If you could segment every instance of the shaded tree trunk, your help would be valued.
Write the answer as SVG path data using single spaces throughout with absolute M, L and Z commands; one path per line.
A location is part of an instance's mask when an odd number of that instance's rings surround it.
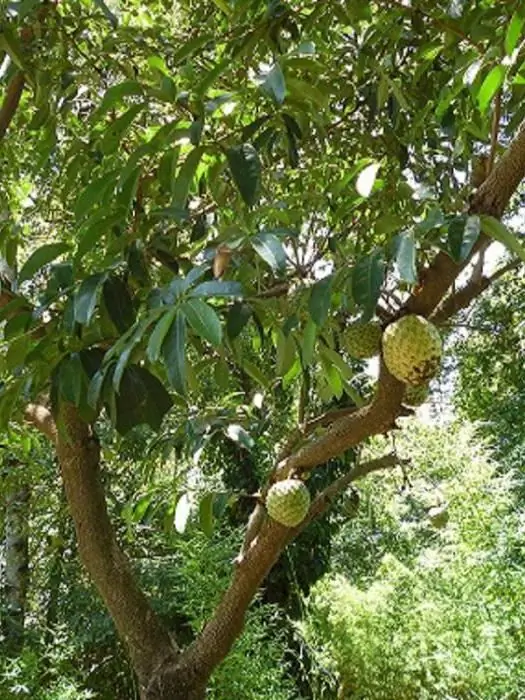
M 5 556 L 4 585 L 5 609 L 3 626 L 8 648 L 11 652 L 15 653 L 20 650 L 23 645 L 29 566 L 28 540 L 29 528 L 28 524 L 30 491 L 28 486 L 18 484 L 5 496 L 5 527 L 4 546 Z

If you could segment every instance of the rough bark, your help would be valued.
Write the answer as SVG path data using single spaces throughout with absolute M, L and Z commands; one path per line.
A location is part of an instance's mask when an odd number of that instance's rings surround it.
M 103 488 L 100 478 L 100 455 L 98 443 L 89 428 L 80 418 L 75 407 L 64 407 L 61 417 L 64 427 L 55 433 L 56 447 L 68 505 L 74 522 L 81 560 L 88 571 L 111 615 L 121 638 L 127 646 L 140 682 L 145 683 L 168 656 L 172 657 L 177 651 L 175 644 L 135 582 L 127 559 L 118 545 L 108 516 Z
M 29 571 L 29 549 L 28 545 L 29 525 L 30 490 L 27 485 L 18 483 L 5 496 L 5 536 L 4 540 L 5 562 L 4 581 L 5 603 L 5 614 L 3 624 L 7 647 L 12 654 L 22 649 L 24 637 L 24 628 Z

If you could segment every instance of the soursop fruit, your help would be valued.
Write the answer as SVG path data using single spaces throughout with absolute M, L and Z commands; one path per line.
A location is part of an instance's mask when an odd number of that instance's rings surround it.
M 406 405 L 415 407 L 420 406 L 426 402 L 429 396 L 430 392 L 429 386 L 427 384 L 423 384 L 419 386 L 408 385 L 405 390 L 403 401 Z
M 300 523 L 305 517 L 308 511 L 311 501 L 309 491 L 302 481 L 295 479 L 286 479 L 276 483 L 269 489 L 266 499 L 266 508 L 269 516 L 274 520 L 288 527 L 294 527 Z
M 349 355 L 357 359 L 368 359 L 378 354 L 380 350 L 381 338 L 382 333 L 380 323 L 375 320 L 365 324 L 361 323 L 353 323 L 345 330 L 344 337 L 345 348 Z
M 435 326 L 424 318 L 417 315 L 407 315 L 390 324 L 384 331 L 382 339 L 383 356 L 386 365 L 391 374 L 399 380 L 414 386 L 425 384 L 436 375 L 440 366 L 442 350 L 442 345 L 439 333 Z

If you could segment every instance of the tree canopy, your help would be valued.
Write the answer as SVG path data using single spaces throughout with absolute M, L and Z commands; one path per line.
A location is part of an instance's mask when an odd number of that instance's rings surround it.
M 1 320 L 3 324 L 0 429 L 7 430 L 25 419 L 50 440 L 57 457 L 82 560 L 128 651 L 143 699 L 202 698 L 211 675 L 240 634 L 247 608 L 285 547 L 357 479 L 400 462 L 396 453 L 367 459 L 367 439 L 396 429 L 398 418 L 410 414 L 403 383 L 392 375 L 381 356 L 375 384 L 347 343 L 350 325 L 377 322 L 382 331 L 406 315 L 418 315 L 449 334 L 455 316 L 503 274 L 525 261 L 525 248 L 515 228 L 525 172 L 525 49 L 521 2 L 461 1 L 311 2 L 237 0 L 23 1 L 2 3 L 4 14 L 0 31 L 0 143 L 3 175 L 0 187 Z M 180 530 L 197 499 L 201 525 L 208 533 L 242 489 L 241 518 L 255 504 L 231 581 L 201 632 L 189 645 L 158 616 L 139 586 L 108 515 L 107 490 L 100 470 L 119 466 L 108 455 L 117 435 L 148 441 L 156 431 L 151 454 L 173 467 L 176 496 L 169 512 Z M 290 529 L 265 516 L 264 499 L 271 484 L 290 476 L 306 480 L 314 500 L 300 526 Z M 508 259 L 490 273 L 485 264 L 494 239 L 508 247 Z M 239 463 L 224 476 L 225 451 L 236 454 Z

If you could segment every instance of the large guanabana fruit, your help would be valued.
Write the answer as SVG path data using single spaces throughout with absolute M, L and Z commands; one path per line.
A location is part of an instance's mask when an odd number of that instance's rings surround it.
M 274 484 L 269 490 L 266 497 L 266 508 L 269 516 L 274 520 L 288 527 L 294 527 L 302 522 L 308 511 L 311 502 L 309 491 L 302 481 L 295 479 L 285 479 Z
M 357 359 L 368 359 L 378 354 L 380 350 L 382 330 L 378 321 L 372 321 L 366 324 L 360 323 L 354 323 L 348 326 L 344 333 L 344 342 L 345 348 L 349 355 Z
M 391 374 L 399 380 L 408 384 L 416 386 L 427 383 L 439 371 L 442 351 L 442 343 L 439 333 L 434 325 L 421 316 L 415 315 L 407 315 L 390 324 L 384 331 L 382 339 L 383 356 L 386 365 Z
M 406 405 L 415 407 L 420 406 L 426 402 L 429 396 L 430 392 L 429 386 L 427 384 L 423 384 L 418 386 L 408 385 L 405 390 L 403 401 Z

